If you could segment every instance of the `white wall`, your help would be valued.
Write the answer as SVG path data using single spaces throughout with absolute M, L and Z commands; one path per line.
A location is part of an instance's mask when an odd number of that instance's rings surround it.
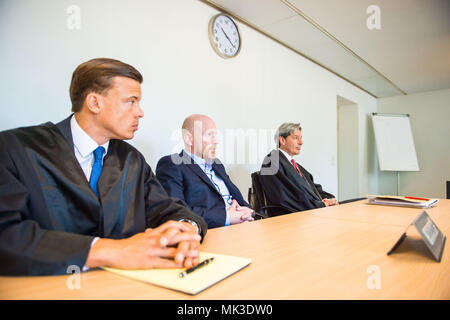
M 80 63 L 95 57 L 111 57 L 133 64 L 144 76 L 142 105 L 145 113 L 138 132 L 131 143 L 142 151 L 150 165 L 154 168 L 160 156 L 180 151 L 180 139 L 172 140 L 185 117 L 193 113 L 203 113 L 211 116 L 225 137 L 222 146 L 226 145 L 227 129 L 255 130 L 266 138 L 258 141 L 258 159 L 241 163 L 225 161 L 229 174 L 245 196 L 251 183 L 250 173 L 259 169 L 263 158 L 271 149 L 272 133 L 283 121 L 302 122 L 304 145 L 299 160 L 329 192 L 337 194 L 337 116 L 336 99 L 338 95 L 355 102 L 359 111 L 359 146 L 360 193 L 376 192 L 378 177 L 368 114 L 376 110 L 376 99 L 343 80 L 240 23 L 243 47 L 237 58 L 225 60 L 216 55 L 209 44 L 207 27 L 210 19 L 217 11 L 196 0 L 148 1 L 140 0 L 118 1 L 93 1 L 81 0 L 43 1 L 5 0 L 0 3 L 0 130 L 50 121 L 57 122 L 70 114 L 69 86 L 72 72 Z M 68 5 L 77 4 L 81 9 L 81 30 L 69 30 L 66 26 Z M 222 160 L 230 159 L 226 152 L 222 152 Z
M 409 113 L 420 171 L 418 172 L 400 172 L 399 194 L 442 198 L 446 198 L 446 181 L 450 179 L 450 89 L 442 90 L 388 98 L 378 99 L 378 111 L 384 113 Z M 395 172 L 380 172 L 379 185 L 379 193 L 384 194 L 396 194 L 397 177 Z

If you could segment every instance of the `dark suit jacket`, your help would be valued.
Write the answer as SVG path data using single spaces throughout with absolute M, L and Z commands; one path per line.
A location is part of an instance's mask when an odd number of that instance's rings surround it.
M 324 198 L 335 198 L 332 194 L 323 191 L 321 185 L 314 183 L 313 176 L 304 168 L 298 164 L 302 173 L 304 178 L 301 177 L 294 167 L 280 150 L 274 150 L 266 156 L 262 165 L 260 173 L 260 181 L 267 199 L 268 205 L 280 205 L 293 211 L 300 211 L 323 207 L 325 206 L 321 200 Z
M 226 211 L 224 202 L 222 197 L 211 181 L 207 176 L 188 154 L 183 151 L 179 154 L 175 154 L 166 156 L 160 159 L 156 168 L 156 176 L 170 196 L 178 198 L 186 202 L 193 211 L 205 219 L 209 228 L 224 226 L 226 219 Z M 213 164 L 213 169 L 217 175 L 223 180 L 233 198 L 242 206 L 250 207 L 248 203 L 244 200 L 240 191 L 232 182 L 226 172 L 223 164 L 216 160 Z
M 207 229 L 206 223 L 178 200 L 170 198 L 160 184 L 142 155 L 133 147 L 124 141 L 111 140 L 104 160 L 102 173 L 99 180 L 99 199 L 93 192 L 74 154 L 69 118 L 56 125 L 50 122 L 37 126 L 14 129 L 0 133 L 0 273 L 12 275 L 65 274 L 69 265 L 76 265 L 81 269 L 85 264 L 92 240 L 96 236 L 108 238 L 126 238 L 143 231 L 148 227 L 155 227 L 166 221 L 186 218 L 198 223 L 205 233 Z

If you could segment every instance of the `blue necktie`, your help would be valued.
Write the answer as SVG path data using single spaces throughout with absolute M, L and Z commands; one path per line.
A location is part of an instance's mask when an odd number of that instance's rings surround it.
M 94 151 L 94 161 L 92 169 L 90 178 L 89 183 L 92 189 L 97 196 L 98 198 L 98 186 L 97 186 L 99 178 L 101 174 L 102 168 L 102 160 L 103 154 L 105 150 L 103 147 L 99 146 Z

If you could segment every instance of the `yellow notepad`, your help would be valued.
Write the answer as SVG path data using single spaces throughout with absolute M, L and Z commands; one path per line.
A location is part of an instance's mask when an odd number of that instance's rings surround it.
M 179 291 L 189 294 L 194 295 L 200 292 L 222 280 L 247 266 L 251 263 L 251 259 L 225 255 L 202 252 L 200 254 L 200 262 L 212 257 L 215 257 L 212 262 L 204 266 L 182 278 L 178 275 L 186 269 L 157 269 L 135 270 L 127 270 L 105 267 L 102 269 L 137 280 Z

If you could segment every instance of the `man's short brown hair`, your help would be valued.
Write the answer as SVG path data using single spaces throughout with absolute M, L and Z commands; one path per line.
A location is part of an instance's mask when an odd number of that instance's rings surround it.
M 127 77 L 135 80 L 142 84 L 143 78 L 139 71 L 138 71 L 132 66 L 117 60 L 106 58 L 96 58 L 83 63 L 77 67 L 73 73 L 70 88 L 70 96 L 72 104 L 72 112 L 80 112 L 87 95 L 92 92 L 102 94 L 113 86 L 112 78 L 118 76 Z

